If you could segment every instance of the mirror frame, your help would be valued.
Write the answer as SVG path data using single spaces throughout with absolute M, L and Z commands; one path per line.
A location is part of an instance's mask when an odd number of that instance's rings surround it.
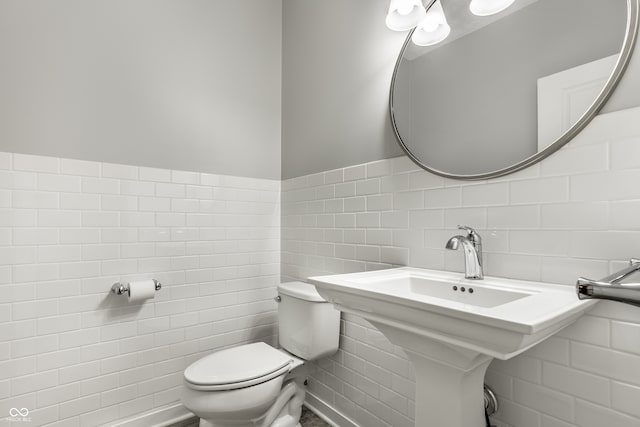
M 574 124 L 551 144 L 544 149 L 508 167 L 485 173 L 464 175 L 448 173 L 428 166 L 416 157 L 406 145 L 399 133 L 394 112 L 394 91 L 397 74 L 401 62 L 415 28 L 410 31 L 402 47 L 395 65 L 391 82 L 389 101 L 390 118 L 394 134 L 399 144 L 410 159 L 422 168 L 434 174 L 448 178 L 464 180 L 481 180 L 503 176 L 523 169 L 536 163 L 554 153 L 576 136 L 585 128 L 598 113 L 613 93 L 616 87 L 627 68 L 637 40 L 640 0 L 627 0 L 627 20 L 624 40 L 615 66 L 602 90 L 590 106 Z M 429 8 L 436 0 L 428 0 Z

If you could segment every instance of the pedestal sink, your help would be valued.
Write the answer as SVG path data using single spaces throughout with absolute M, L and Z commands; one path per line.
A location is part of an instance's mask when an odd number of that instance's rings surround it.
M 416 373 L 416 427 L 485 427 L 483 384 L 486 369 L 493 358 L 505 360 L 513 357 L 542 341 L 573 322 L 593 306 L 593 300 L 581 301 L 576 297 L 574 287 L 489 277 L 482 280 L 467 280 L 459 273 L 405 267 L 369 272 L 313 277 L 308 279 L 323 297 L 341 311 L 357 315 L 367 320 L 378 329 L 393 343 L 402 347 L 414 365 Z

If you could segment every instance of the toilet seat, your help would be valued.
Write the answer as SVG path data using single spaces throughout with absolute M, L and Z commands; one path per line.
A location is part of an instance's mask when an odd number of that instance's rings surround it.
M 219 351 L 206 356 L 190 365 L 184 372 L 185 383 L 190 388 L 195 390 L 212 391 L 232 390 L 246 387 L 265 382 L 284 374 L 292 369 L 294 362 L 292 357 L 262 342 L 239 346 Z

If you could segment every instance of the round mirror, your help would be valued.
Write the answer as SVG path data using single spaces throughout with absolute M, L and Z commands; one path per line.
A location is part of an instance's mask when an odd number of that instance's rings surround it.
M 639 0 L 518 0 L 508 9 L 496 15 L 480 17 L 471 14 L 467 1 L 441 0 L 441 5 L 452 31 L 447 39 L 433 46 L 417 46 L 411 41 L 412 31 L 407 38 L 397 61 L 391 86 L 390 101 L 391 119 L 398 141 L 410 158 L 423 168 L 438 175 L 462 179 L 483 179 L 507 174 L 531 165 L 560 148 L 584 128 L 604 104 L 614 89 L 630 58 L 637 30 Z

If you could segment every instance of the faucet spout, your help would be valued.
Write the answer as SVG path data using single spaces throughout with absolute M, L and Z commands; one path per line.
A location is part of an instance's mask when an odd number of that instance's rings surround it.
M 445 248 L 451 250 L 457 250 L 460 244 L 462 244 L 465 260 L 465 278 L 470 279 L 480 280 L 484 278 L 482 264 L 482 247 L 481 238 L 477 232 L 470 227 L 462 226 L 458 226 L 459 229 L 467 230 L 468 234 L 466 236 L 458 235 L 451 237 L 446 243 Z

